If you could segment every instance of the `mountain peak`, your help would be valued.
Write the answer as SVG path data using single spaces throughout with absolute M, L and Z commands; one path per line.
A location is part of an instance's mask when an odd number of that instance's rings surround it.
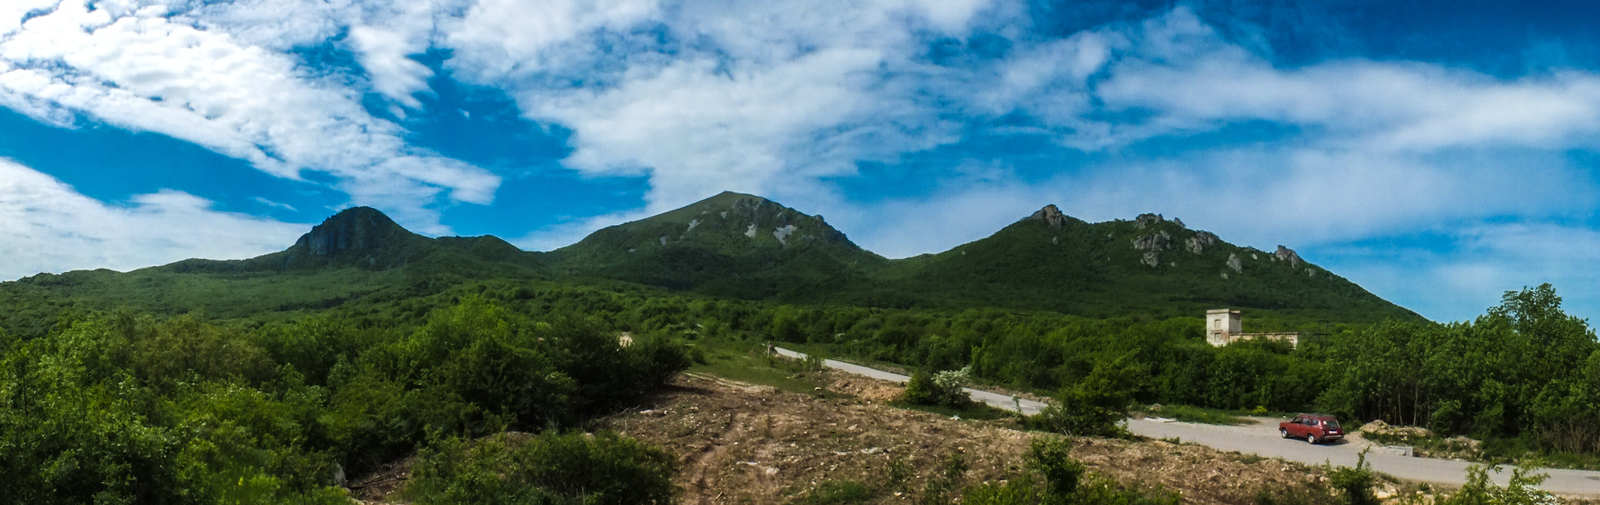
M 1048 224 L 1053 228 L 1059 229 L 1065 220 L 1065 216 L 1055 204 L 1049 204 L 1044 207 L 1030 216 L 1030 219 L 1039 220 L 1043 221 Z
M 405 241 L 418 236 L 406 230 L 380 211 L 369 207 L 352 207 L 339 212 L 300 237 L 293 248 L 303 250 L 313 256 L 332 257 L 370 253 L 401 241 Z

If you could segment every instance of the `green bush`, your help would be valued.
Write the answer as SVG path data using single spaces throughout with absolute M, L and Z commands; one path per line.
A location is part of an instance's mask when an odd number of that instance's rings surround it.
M 1473 465 L 1468 467 L 1467 483 L 1455 494 L 1442 502 L 1445 505 L 1539 505 L 1556 502 L 1552 494 L 1537 489 L 1538 485 L 1549 477 L 1544 474 L 1537 474 L 1527 467 L 1516 467 L 1506 487 L 1502 488 L 1495 485 L 1490 481 L 1486 468 L 1481 465 Z M 1499 468 L 1494 469 L 1499 472 Z
M 439 439 L 418 454 L 411 479 L 403 491 L 404 497 L 420 504 L 542 504 L 635 505 L 671 503 L 678 490 L 671 481 L 676 459 L 664 451 L 612 432 L 589 434 L 574 432 L 563 434 L 548 432 L 537 436 L 502 433 L 475 441 L 454 437 Z
M 1177 505 L 1181 496 L 1156 485 L 1125 486 L 1108 477 L 1088 472 L 1083 464 L 1070 457 L 1070 441 L 1063 439 L 1035 439 L 1025 459 L 1025 473 L 1009 476 L 1004 483 L 990 482 L 966 488 L 961 503 L 971 505 Z
M 1128 416 L 1128 408 L 1133 401 L 1134 389 L 1143 369 L 1124 356 L 1111 361 L 1098 363 L 1088 377 L 1074 385 L 1060 391 L 1050 405 L 1029 421 L 1031 425 L 1044 430 L 1078 436 L 1097 436 L 1110 437 L 1125 436 L 1126 432 L 1119 423 Z
M 1376 505 L 1380 502 L 1372 492 L 1372 487 L 1375 482 L 1375 475 L 1364 459 L 1370 448 L 1361 452 L 1358 457 L 1358 464 L 1354 467 L 1328 467 L 1328 473 L 1329 483 L 1332 488 L 1339 491 L 1347 504 L 1354 505 Z
M 953 371 L 944 371 L 932 374 L 920 369 L 914 372 L 908 381 L 906 389 L 902 392 L 901 401 L 917 405 L 940 405 L 959 408 L 971 403 L 971 399 L 963 389 L 969 381 L 971 368 L 967 367 Z

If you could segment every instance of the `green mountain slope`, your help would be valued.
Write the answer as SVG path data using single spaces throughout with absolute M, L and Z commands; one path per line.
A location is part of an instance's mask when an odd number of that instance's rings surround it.
M 249 259 L 225 261 L 194 259 L 122 273 L 109 270 L 75 271 L 58 275 L 46 273 L 0 284 L 0 305 L 13 309 L 0 312 L 0 328 L 22 335 L 39 335 L 61 311 L 126 309 L 155 314 L 178 314 L 196 312 L 219 318 L 290 316 L 340 306 L 350 302 L 396 300 L 439 292 L 470 278 L 544 279 L 550 276 L 539 254 L 522 251 L 494 236 L 429 238 L 407 231 L 380 212 L 363 206 L 344 210 L 315 227 L 286 250 Z
M 666 289 L 719 297 L 777 302 L 899 308 L 1043 310 L 1096 317 L 1136 315 L 1198 317 L 1206 309 L 1226 307 L 1286 317 L 1300 324 L 1317 321 L 1367 323 L 1390 319 L 1422 319 L 1281 248 L 1272 253 L 1237 246 L 1153 214 L 1135 220 L 1089 223 L 1063 215 L 1052 205 L 987 237 L 942 253 L 892 261 L 860 248 L 823 220 L 753 195 L 725 193 L 665 214 L 600 230 L 574 245 L 548 253 L 525 252 L 495 237 L 428 238 L 409 232 L 376 210 L 355 207 L 334 215 L 283 251 L 245 260 L 221 261 L 194 259 L 124 273 L 102 270 L 37 275 L 0 285 L 0 326 L 21 335 L 38 335 L 61 311 L 126 309 L 157 314 L 203 313 L 213 317 L 267 319 L 354 305 L 391 307 L 402 300 L 439 293 L 469 281 L 485 279 Z
M 816 294 L 841 290 L 866 280 L 865 274 L 883 268 L 888 260 L 857 246 L 818 216 L 811 216 L 760 197 L 727 192 L 660 215 L 599 230 L 576 244 L 549 253 L 550 264 L 563 277 L 612 279 L 710 295 L 750 299 L 803 300 L 814 298 Z
M 1158 317 L 1201 315 L 1205 309 L 1226 307 L 1260 309 L 1312 319 L 1372 322 L 1387 318 L 1420 319 L 1416 314 L 1379 298 L 1347 280 L 1301 259 L 1294 251 L 1281 247 L 1272 253 L 1230 244 L 1207 232 L 1187 229 L 1182 223 L 1148 213 L 1135 220 L 1088 223 L 1063 215 L 1052 205 L 989 236 L 942 253 L 900 260 L 879 274 L 880 283 L 896 284 L 900 292 L 916 295 L 921 305 L 988 306 L 1055 311 L 1094 316 L 1146 314 Z

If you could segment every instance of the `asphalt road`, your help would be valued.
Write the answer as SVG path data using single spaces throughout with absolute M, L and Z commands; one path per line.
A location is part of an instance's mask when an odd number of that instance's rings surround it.
M 975 400 L 999 408 L 1028 415 L 1038 414 L 1046 405 L 1045 403 L 968 388 L 963 389 Z M 871 368 L 833 360 L 824 360 L 825 366 L 855 374 L 882 380 L 904 383 L 910 380 L 908 376 L 883 371 Z M 790 358 L 803 359 L 807 356 L 803 353 L 781 348 L 774 348 L 778 354 Z
M 1235 451 L 1310 464 L 1330 463 L 1336 466 L 1356 466 L 1360 450 L 1368 443 L 1356 440 L 1314 445 L 1298 440 L 1282 439 L 1277 431 L 1277 419 L 1257 418 L 1258 424 L 1243 426 L 1224 426 L 1157 420 L 1126 420 L 1128 430 L 1136 434 L 1159 439 L 1178 439 L 1183 442 L 1196 443 L 1224 451 Z M 1458 486 L 1465 483 L 1466 469 L 1471 463 L 1459 461 L 1410 457 L 1384 453 L 1375 447 L 1366 457 L 1373 470 L 1408 480 Z M 1600 472 L 1556 469 L 1538 469 L 1550 477 L 1539 488 L 1559 494 L 1600 498 Z M 996 407 L 1029 415 L 1037 414 L 1047 404 L 973 389 L 965 388 L 973 399 Z M 847 372 L 902 384 L 910 379 L 906 376 L 834 360 L 824 360 L 825 366 Z M 1502 486 L 1509 480 L 1511 469 L 1503 467 L 1501 472 L 1490 472 L 1491 479 Z M 782 348 L 774 348 L 779 355 L 803 360 L 805 354 Z
M 1302 440 L 1283 439 L 1277 430 L 1278 419 L 1256 418 L 1260 423 L 1246 426 L 1225 426 L 1149 420 L 1127 420 L 1127 427 L 1132 433 L 1154 438 L 1176 438 L 1183 442 L 1196 443 L 1225 451 L 1235 451 L 1311 464 L 1331 463 L 1336 466 L 1356 466 L 1359 452 L 1369 443 L 1356 439 L 1327 444 L 1312 445 Z M 1376 446 L 1366 457 L 1373 470 L 1408 480 L 1458 486 L 1464 483 L 1469 462 L 1412 457 L 1383 453 Z M 1550 476 L 1539 488 L 1563 495 L 1600 496 L 1600 472 L 1556 469 L 1538 469 Z M 1511 468 L 1502 466 L 1502 471 L 1488 474 L 1496 483 L 1503 485 L 1509 480 Z

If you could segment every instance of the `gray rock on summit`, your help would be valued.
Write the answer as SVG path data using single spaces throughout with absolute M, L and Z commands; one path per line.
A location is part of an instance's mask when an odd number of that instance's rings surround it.
M 1292 267 L 1298 267 L 1303 261 L 1296 252 L 1282 245 L 1278 245 L 1277 249 L 1274 253 L 1274 260 L 1288 260 Z
M 1065 218 L 1064 214 L 1053 204 L 1049 204 L 1030 216 L 1031 219 L 1044 221 L 1053 228 L 1058 229 L 1063 225 Z
M 1165 221 L 1160 214 L 1145 213 L 1137 216 L 1134 225 L 1136 229 L 1142 229 L 1148 226 Z

